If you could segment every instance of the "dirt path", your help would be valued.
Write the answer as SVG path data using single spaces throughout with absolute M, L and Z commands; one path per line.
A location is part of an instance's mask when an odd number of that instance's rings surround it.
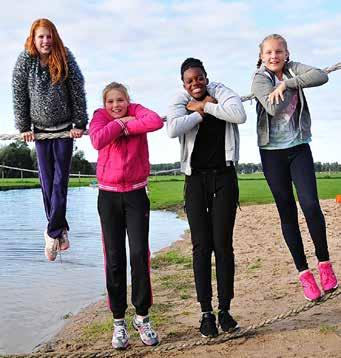
M 142 346 L 137 336 L 130 326 L 131 346 L 126 352 L 120 353 L 111 349 L 111 316 L 106 307 L 105 302 L 100 302 L 89 307 L 71 319 L 62 332 L 51 342 L 43 347 L 35 356 L 101 357 L 116 356 L 181 357 L 220 357 L 225 356 L 242 357 L 341 357 L 341 295 L 293 318 L 288 319 L 257 331 L 254 335 L 229 341 L 224 343 L 209 345 L 201 345 L 195 348 L 158 353 Z M 278 216 L 274 205 L 245 206 L 238 212 L 234 242 L 236 263 L 235 298 L 232 303 L 232 313 L 242 327 L 273 317 L 305 303 L 291 257 L 281 237 Z M 196 302 L 191 265 L 191 247 L 188 232 L 184 239 L 161 251 L 153 261 L 152 279 L 153 283 L 154 299 L 152 318 L 158 330 L 162 342 L 159 348 L 169 343 L 200 341 L 198 329 L 199 306 Z M 341 279 L 341 205 L 330 200 L 320 202 L 326 217 L 329 247 L 335 270 Z M 316 263 L 313 247 L 301 212 L 300 222 L 309 264 L 316 275 Z M 129 321 L 134 311 L 130 308 L 128 317 Z

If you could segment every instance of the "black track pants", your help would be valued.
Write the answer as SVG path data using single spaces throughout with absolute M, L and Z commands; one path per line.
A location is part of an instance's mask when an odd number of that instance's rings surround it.
M 110 308 L 115 318 L 123 318 L 127 307 L 127 275 L 126 242 L 126 231 L 128 236 L 130 255 L 132 294 L 132 303 L 136 309 L 136 313 L 140 315 L 147 315 L 152 302 L 152 297 L 150 277 L 150 256 L 148 239 L 149 229 L 149 216 L 150 204 L 144 188 L 138 190 L 122 193 L 99 190 L 98 203 L 98 210 L 101 222 L 105 265 L 106 281 Z
M 235 270 L 233 246 L 233 231 L 239 194 L 237 179 L 234 166 L 229 166 L 222 172 L 213 171 L 203 172 L 195 172 L 190 176 L 186 176 L 185 197 L 185 205 L 189 223 L 193 248 L 193 265 L 197 297 L 203 311 L 211 309 L 212 290 L 211 279 L 211 263 L 212 251 L 215 255 L 217 284 L 218 290 L 219 309 L 229 309 L 230 301 L 234 295 L 234 274 Z

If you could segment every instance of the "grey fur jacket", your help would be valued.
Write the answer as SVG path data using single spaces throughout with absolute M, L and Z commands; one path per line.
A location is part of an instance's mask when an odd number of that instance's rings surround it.
M 68 70 L 68 76 L 66 80 L 63 80 L 53 85 L 50 76 L 49 71 L 47 66 L 42 66 L 38 57 L 32 56 L 25 50 L 20 54 L 14 68 L 12 82 L 15 123 L 18 130 L 23 132 L 32 130 L 32 126 L 36 126 L 41 129 L 54 127 L 66 127 L 72 123 L 74 124 L 76 128 L 85 129 L 88 121 L 88 117 L 86 109 L 86 102 L 84 86 L 84 80 L 81 72 L 72 53 L 67 48 Z

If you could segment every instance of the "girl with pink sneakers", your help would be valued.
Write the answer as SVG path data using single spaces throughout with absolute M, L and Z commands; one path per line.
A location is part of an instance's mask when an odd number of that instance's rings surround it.
M 134 328 L 139 332 L 142 342 L 146 345 L 158 345 L 158 336 L 151 326 L 148 315 L 148 311 L 152 303 L 152 294 L 150 276 L 150 255 L 148 241 L 150 204 L 145 189 L 150 168 L 148 150 L 147 133 L 160 129 L 163 125 L 162 119 L 155 113 L 139 104 L 131 103 L 126 87 L 121 84 L 112 82 L 103 91 L 103 108 L 96 110 L 90 125 L 90 137 L 94 148 L 98 150 L 97 177 L 99 190 L 98 203 L 98 210 L 102 227 L 102 231 L 108 301 L 114 320 L 114 329 L 112 344 L 115 349 L 125 349 L 128 345 L 128 335 L 126 322 L 124 318 L 127 307 L 127 285 L 126 232 L 129 240 L 132 290 L 132 303 L 135 307 L 136 311 L 133 321 Z
M 282 232 L 295 263 L 303 289 L 305 298 L 311 301 L 319 299 L 321 295 L 321 291 L 308 267 L 298 222 L 298 214 L 292 184 L 292 182 L 295 186 L 299 202 L 305 217 L 318 261 L 318 267 L 321 285 L 324 292 L 330 292 L 338 287 L 338 282 L 329 259 L 329 255 L 327 243 L 325 219 L 319 204 L 313 160 L 309 144 L 311 140 L 311 120 L 307 102 L 303 92 L 303 88 L 321 86 L 329 80 L 327 74 L 321 70 L 297 62 L 289 61 L 289 53 L 286 40 L 281 35 L 273 34 L 268 36 L 261 42 L 258 65 L 252 84 L 252 92 L 257 100 L 257 126 L 258 142 L 264 174 L 274 197 L 280 217 Z

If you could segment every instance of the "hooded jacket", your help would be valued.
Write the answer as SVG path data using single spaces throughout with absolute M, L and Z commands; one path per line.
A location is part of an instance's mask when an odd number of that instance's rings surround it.
M 204 109 L 205 113 L 208 113 L 222 120 L 226 121 L 225 134 L 225 155 L 226 161 L 239 161 L 239 133 L 237 124 L 245 123 L 246 119 L 246 115 L 240 97 L 233 91 L 220 83 L 212 82 L 207 85 L 207 90 L 210 96 L 214 97 L 218 103 L 206 103 Z M 202 116 L 197 112 L 190 113 L 185 106 L 193 99 L 187 92 L 183 91 L 178 93 L 169 107 L 167 118 L 167 130 L 169 137 L 173 138 L 178 137 L 180 142 L 180 151 L 181 171 L 190 176 L 192 172 L 191 165 L 191 157 L 193 150 L 196 137 L 199 129 L 199 125 L 202 120 Z
M 299 133 L 301 140 L 308 140 L 311 136 L 311 119 L 308 106 L 303 92 L 303 88 L 314 87 L 322 85 L 328 81 L 328 76 L 324 71 L 301 63 L 290 61 L 285 66 L 284 73 L 288 79 L 284 80 L 286 87 L 284 94 L 284 100 L 277 104 L 275 103 L 271 104 L 268 100 L 268 96 L 275 88 L 275 74 L 270 71 L 263 65 L 255 72 L 251 90 L 257 100 L 257 105 L 256 109 L 257 115 L 257 125 L 258 145 L 263 146 L 269 143 L 269 134 L 270 120 L 278 113 L 282 112 L 288 105 L 291 101 L 293 95 L 298 91 L 298 106 L 295 113 L 298 115 Z
M 150 169 L 147 137 L 146 133 L 158 130 L 163 126 L 163 122 L 159 115 L 139 104 L 130 103 L 128 107 L 128 111 L 127 116 L 134 116 L 136 119 L 125 123 L 119 119 L 113 119 L 105 109 L 99 109 L 95 111 L 89 129 L 90 137 L 93 147 L 99 151 L 96 172 L 99 189 L 107 191 L 124 192 L 140 189 L 147 185 L 147 179 Z

